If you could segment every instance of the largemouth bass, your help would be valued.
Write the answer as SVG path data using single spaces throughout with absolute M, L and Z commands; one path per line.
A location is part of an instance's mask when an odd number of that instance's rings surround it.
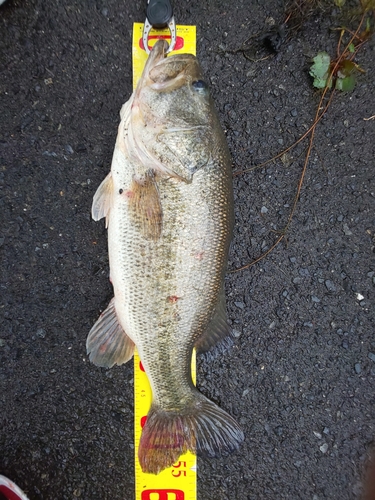
M 115 296 L 89 333 L 86 346 L 92 362 L 105 368 L 124 363 L 132 358 L 135 344 L 152 387 L 153 401 L 142 434 L 139 447 L 139 460 L 143 471 L 156 474 L 175 463 L 187 450 L 211 457 L 227 454 L 237 449 L 243 438 L 243 432 L 233 418 L 201 394 L 193 384 L 191 376 L 191 359 L 194 346 L 198 351 L 207 350 L 230 334 L 226 319 L 224 288 L 224 279 L 233 223 L 233 199 L 231 163 L 226 142 L 206 84 L 203 80 L 197 59 L 188 53 L 166 57 L 167 42 L 159 40 L 151 52 L 136 90 L 120 112 L 121 118 L 110 172 L 98 189 L 93 199 L 92 214 L 95 221 L 105 217 L 108 229 L 110 274 Z

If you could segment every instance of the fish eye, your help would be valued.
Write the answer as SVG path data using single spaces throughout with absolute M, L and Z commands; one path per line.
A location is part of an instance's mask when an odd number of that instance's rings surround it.
M 198 80 L 193 82 L 192 81 L 192 85 L 195 90 L 201 91 L 206 90 L 208 89 L 208 85 L 202 80 Z

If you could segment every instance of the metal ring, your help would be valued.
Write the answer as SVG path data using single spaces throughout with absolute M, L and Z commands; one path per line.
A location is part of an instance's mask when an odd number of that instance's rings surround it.
M 171 37 L 170 41 L 169 46 L 166 52 L 167 54 L 173 51 L 176 44 L 176 26 L 174 17 L 173 15 L 167 26 L 170 32 Z M 148 55 L 151 52 L 148 46 L 148 42 L 149 34 L 152 28 L 152 26 L 147 17 L 146 18 L 143 31 L 142 38 L 144 49 Z

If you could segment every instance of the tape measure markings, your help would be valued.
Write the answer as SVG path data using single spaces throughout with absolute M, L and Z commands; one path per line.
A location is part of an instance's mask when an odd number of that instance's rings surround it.
M 143 368 L 137 351 L 134 353 L 134 424 L 135 446 L 135 472 L 136 500 L 196 500 L 196 456 L 190 452 L 181 456 L 176 464 L 157 475 L 143 473 L 138 460 L 138 449 L 142 428 L 145 423 L 152 399 L 152 391 L 146 374 Z M 143 23 L 134 23 L 133 28 L 132 56 L 133 62 L 133 88 L 135 88 L 141 75 L 148 56 L 144 50 L 142 41 Z M 178 52 L 196 54 L 196 26 L 177 26 L 177 39 L 174 54 Z M 169 29 L 163 30 L 151 30 L 148 38 L 150 47 L 161 36 L 168 40 L 170 36 Z M 192 360 L 192 373 L 194 384 L 196 375 L 195 360 L 195 351 Z

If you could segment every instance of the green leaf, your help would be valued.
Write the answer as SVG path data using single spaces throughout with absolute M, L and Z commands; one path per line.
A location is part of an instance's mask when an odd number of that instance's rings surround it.
M 350 43 L 349 48 L 348 46 L 349 52 L 354 53 L 355 51 L 355 47 L 353 43 Z
M 314 64 L 311 66 L 310 73 L 313 77 L 322 77 L 328 72 L 330 64 L 330 57 L 328 53 L 326 52 L 320 52 L 313 58 Z
M 375 0 L 361 0 L 362 7 L 365 12 L 367 12 L 373 10 L 375 7 Z
M 336 6 L 341 7 L 345 4 L 345 0 L 334 0 L 334 2 Z
M 313 63 L 310 69 L 310 75 L 314 78 L 313 85 L 317 88 L 323 88 L 327 86 L 327 82 L 329 75 L 330 62 L 331 62 L 329 54 L 326 52 L 319 52 L 313 59 Z M 332 83 L 330 79 L 329 85 L 330 87 Z
M 355 76 L 356 75 L 352 74 L 344 78 L 337 78 L 336 83 L 336 89 L 339 90 L 349 92 L 353 90 L 355 86 L 356 80 Z
M 356 68 L 356 64 L 354 62 L 344 59 L 341 64 L 339 68 L 337 74 L 339 78 L 344 78 L 351 75 L 352 73 Z
M 322 79 L 318 78 L 314 78 L 314 79 L 313 83 L 314 87 L 319 88 L 317 89 L 325 88 L 327 81 L 328 80 L 324 78 Z

